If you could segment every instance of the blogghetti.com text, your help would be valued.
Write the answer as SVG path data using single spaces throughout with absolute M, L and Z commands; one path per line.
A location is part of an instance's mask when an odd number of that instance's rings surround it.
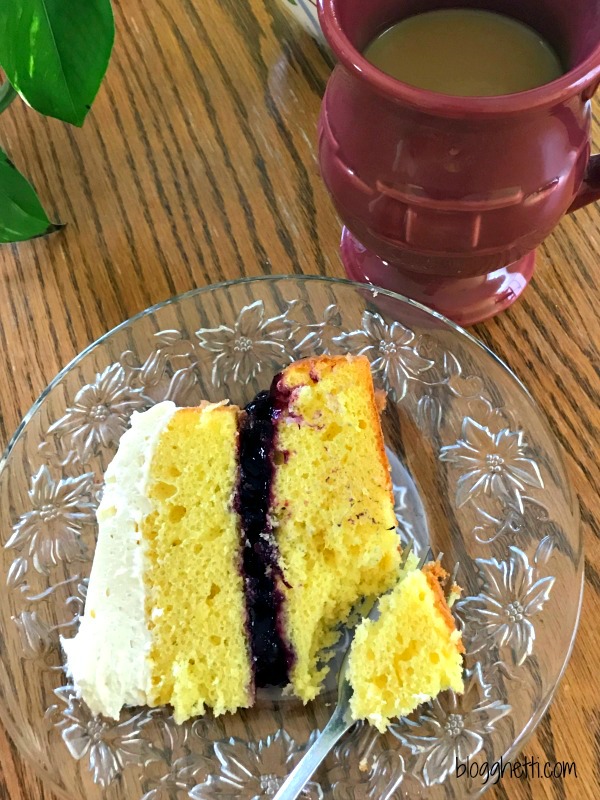
M 515 760 L 505 760 L 501 757 L 498 761 L 490 762 L 476 762 L 469 759 L 461 761 L 456 757 L 456 778 L 463 778 L 480 779 L 484 786 L 489 783 L 496 784 L 501 778 L 508 777 L 529 781 L 539 779 L 558 780 L 571 776 L 577 778 L 577 767 L 575 761 L 543 761 L 534 757 Z

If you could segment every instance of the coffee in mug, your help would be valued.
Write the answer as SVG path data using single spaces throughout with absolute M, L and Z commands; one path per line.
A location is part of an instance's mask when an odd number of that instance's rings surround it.
M 538 32 L 524 23 L 503 14 L 472 8 L 458 8 L 431 11 L 414 15 L 394 24 L 375 37 L 364 51 L 364 56 L 378 68 L 395 78 L 419 88 L 456 96 L 495 96 L 524 91 L 551 82 L 563 74 L 564 70 L 556 52 Z

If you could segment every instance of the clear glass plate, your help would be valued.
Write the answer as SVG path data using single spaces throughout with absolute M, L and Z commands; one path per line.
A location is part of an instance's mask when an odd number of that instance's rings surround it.
M 104 470 L 132 413 L 167 397 L 182 405 L 228 397 L 242 406 L 289 361 L 316 353 L 364 353 L 370 359 L 375 382 L 389 394 L 383 425 L 393 473 L 400 537 L 443 553 L 446 566 L 460 561 L 458 580 L 465 592 L 456 609 L 467 645 L 465 694 L 448 692 L 395 724 L 384 737 L 364 724 L 357 725 L 328 758 L 304 794 L 308 798 L 385 800 L 405 796 L 476 797 L 482 789 L 482 778 L 456 777 L 456 761 L 483 764 L 516 754 L 545 711 L 568 660 L 578 622 L 583 576 L 582 546 L 576 502 L 561 457 L 544 417 L 520 382 L 492 353 L 458 327 L 410 302 L 381 290 L 332 279 L 287 277 L 246 280 L 198 290 L 150 309 L 115 329 L 85 351 L 54 380 L 24 420 L 3 459 L 0 477 L 3 592 L 0 598 L 0 707 L 3 721 L 21 751 L 58 792 L 76 800 L 164 800 L 271 797 L 332 711 L 334 679 L 320 698 L 306 707 L 273 691 L 262 693 L 254 709 L 215 719 L 211 715 L 178 727 L 167 710 L 127 709 L 118 723 L 96 718 L 73 695 L 61 667 L 59 636 L 73 636 L 84 602 L 96 535 L 95 514 Z

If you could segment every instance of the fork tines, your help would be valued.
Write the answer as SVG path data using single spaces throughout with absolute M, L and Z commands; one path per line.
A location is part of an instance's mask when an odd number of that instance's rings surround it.
M 404 547 L 401 552 L 400 567 L 402 569 L 404 568 L 409 557 L 414 547 L 414 541 L 410 540 Z

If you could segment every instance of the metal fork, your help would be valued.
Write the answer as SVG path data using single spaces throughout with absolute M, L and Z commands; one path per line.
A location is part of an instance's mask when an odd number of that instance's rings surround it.
M 272 800 L 296 800 L 316 770 L 330 751 L 339 740 L 355 723 L 350 714 L 350 701 L 352 694 L 352 689 L 346 677 L 348 659 L 351 646 L 351 642 L 340 667 L 338 678 L 338 702 L 329 722 L 282 785 Z M 413 547 L 412 542 L 403 549 L 400 566 L 404 567 Z M 419 561 L 418 568 L 420 569 L 434 556 L 429 548 Z M 456 563 L 450 582 L 450 591 L 454 583 L 458 567 Z M 376 615 L 378 609 L 376 604 L 369 616 Z M 439 553 L 437 561 L 441 560 L 443 553 Z

